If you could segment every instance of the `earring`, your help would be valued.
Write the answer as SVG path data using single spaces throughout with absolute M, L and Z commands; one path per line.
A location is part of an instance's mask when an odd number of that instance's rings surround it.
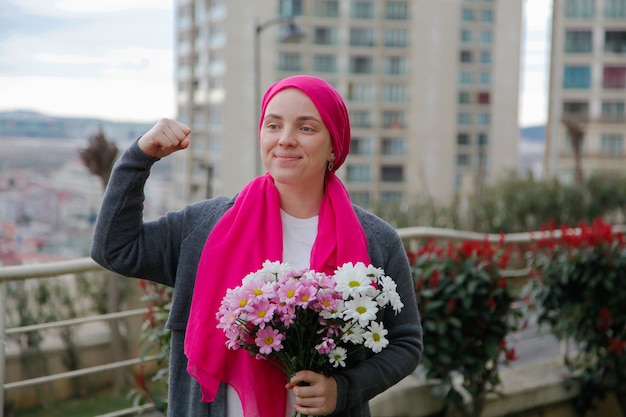
M 327 169 L 328 171 L 332 171 L 334 167 L 334 160 L 329 160 L 327 164 Z

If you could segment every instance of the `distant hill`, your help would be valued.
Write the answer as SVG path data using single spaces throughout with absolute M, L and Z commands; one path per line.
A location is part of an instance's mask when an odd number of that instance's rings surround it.
M 102 129 L 106 136 L 114 141 L 127 142 L 135 139 L 149 129 L 154 123 L 118 122 L 103 119 L 89 118 L 55 117 L 31 111 L 16 110 L 0 112 L 0 138 L 13 137 L 38 138 L 56 138 L 85 139 Z
M 520 135 L 523 141 L 530 142 L 541 143 L 545 142 L 545 125 L 540 125 L 538 126 L 531 126 L 520 129 Z

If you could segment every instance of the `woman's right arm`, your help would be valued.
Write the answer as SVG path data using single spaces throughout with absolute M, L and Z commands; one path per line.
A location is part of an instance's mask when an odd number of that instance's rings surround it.
M 149 279 L 173 286 L 182 236 L 182 215 L 171 213 L 154 222 L 143 222 L 144 186 L 153 164 L 161 157 L 188 146 L 188 128 L 172 120 L 164 119 L 158 123 L 129 148 L 116 163 L 110 178 L 96 222 L 91 253 L 93 259 L 102 266 L 123 275 Z

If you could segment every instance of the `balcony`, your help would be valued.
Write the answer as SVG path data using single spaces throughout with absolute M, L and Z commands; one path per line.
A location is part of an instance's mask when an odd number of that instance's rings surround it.
M 521 360 L 511 367 L 502 371 L 504 394 L 500 396 L 488 397 L 483 416 L 502 416 L 507 415 L 530 416 L 539 411 L 542 415 L 576 416 L 570 402 L 577 394 L 577 388 L 566 388 L 563 379 L 563 347 L 547 334 L 534 327 L 513 334 L 514 343 Z M 146 307 L 115 313 L 17 327 L 5 328 L 8 311 L 3 307 L 0 313 L 0 377 L 4 390 L 0 392 L 0 417 L 5 417 L 4 410 L 5 401 L 17 392 L 46 384 L 55 387 L 75 378 L 91 375 L 102 375 L 117 369 L 132 368 L 155 360 L 157 358 L 137 356 L 119 361 L 95 365 L 71 371 L 60 372 L 33 378 L 24 378 L 8 371 L 11 360 L 17 359 L 7 355 L 7 337 L 42 330 L 67 327 L 140 317 L 147 312 Z M 441 412 L 443 405 L 442 400 L 432 395 L 432 382 L 427 381 L 421 367 L 395 386 L 370 401 L 373 416 L 431 416 Z M 0 267 L 0 305 L 6 306 L 8 284 L 31 279 L 50 279 L 55 277 L 88 274 L 93 280 L 104 279 L 105 271 L 88 257 L 67 261 L 44 264 Z M 397 229 L 408 248 L 417 248 L 425 239 L 432 238 L 446 241 L 483 241 L 487 239 L 492 242 L 504 241 L 511 244 L 531 243 L 534 233 L 518 233 L 503 235 L 487 235 L 480 233 L 424 227 Z M 142 406 L 124 408 L 98 417 L 108 417 L 132 415 L 148 411 L 154 406 L 147 404 Z M 610 401 L 590 416 L 615 415 L 615 407 Z M 526 276 L 529 271 L 525 269 L 505 270 L 503 276 L 513 278 Z M 138 344 L 136 334 L 129 339 Z M 106 340 L 106 326 L 103 332 Z M 626 228 L 618 227 L 623 232 Z

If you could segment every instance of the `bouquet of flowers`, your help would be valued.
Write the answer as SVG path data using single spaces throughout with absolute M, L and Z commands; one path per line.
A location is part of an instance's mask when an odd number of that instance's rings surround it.
M 295 271 L 286 263 L 265 261 L 261 269 L 244 277 L 241 285 L 227 291 L 217 315 L 219 326 L 227 337 L 226 345 L 231 349 L 246 349 L 256 356 L 270 361 L 284 371 L 288 379 L 299 370 L 310 370 L 327 375 L 335 368 L 345 367 L 350 344 L 367 348 L 376 354 L 388 345 L 387 332 L 381 321 L 377 320 L 378 313 L 389 305 L 397 313 L 404 307 L 397 292 L 395 282 L 380 269 L 360 263 L 347 263 L 337 268 L 333 276 L 311 270 Z

